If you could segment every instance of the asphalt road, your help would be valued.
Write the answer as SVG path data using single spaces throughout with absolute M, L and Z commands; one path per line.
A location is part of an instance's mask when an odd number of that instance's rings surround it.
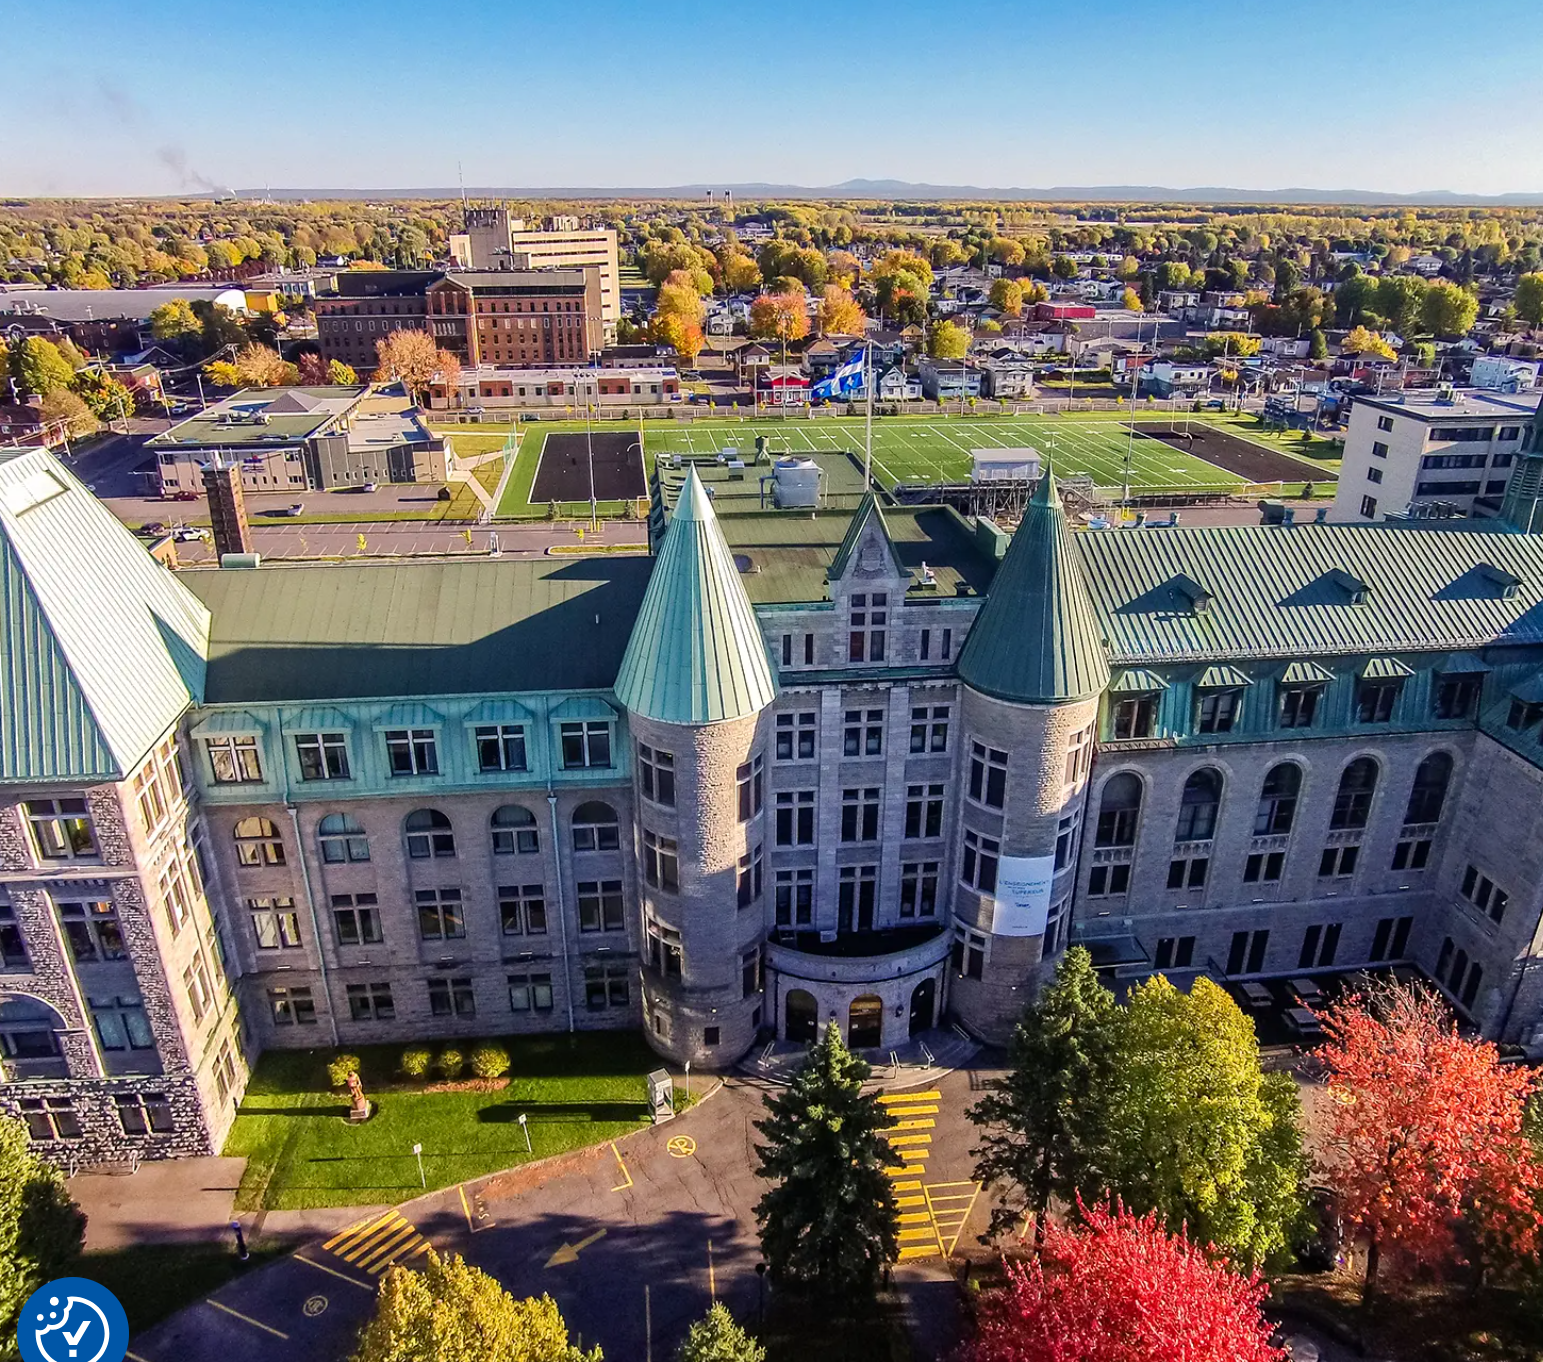
M 588 1347 L 598 1343 L 613 1362 L 669 1358 L 689 1324 L 720 1298 L 743 1319 L 757 1310 L 759 1253 L 754 1208 L 766 1185 L 754 1176 L 754 1121 L 762 1114 L 760 1085 L 735 1079 L 681 1118 L 549 1164 L 504 1174 L 426 1197 L 316 1244 L 231 1284 L 132 1341 L 131 1357 L 142 1362 L 268 1362 L 275 1354 L 302 1362 L 331 1362 L 346 1356 L 371 1309 L 378 1276 L 390 1259 L 412 1263 L 430 1243 L 440 1252 L 455 1252 L 496 1276 L 516 1296 L 550 1293 L 558 1303 L 573 1335 Z M 921 1289 L 936 1276 L 942 1250 L 967 1247 L 987 1221 L 987 1206 L 969 1179 L 973 1133 L 964 1116 L 981 1075 L 961 1070 L 931 1086 L 892 1095 L 903 1122 L 907 1168 L 894 1171 L 908 1261 L 897 1267 L 897 1279 Z

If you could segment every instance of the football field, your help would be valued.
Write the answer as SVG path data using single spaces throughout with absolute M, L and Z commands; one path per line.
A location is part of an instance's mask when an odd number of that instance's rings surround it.
M 1105 421 L 1021 415 L 1009 418 L 878 419 L 874 422 L 873 455 L 876 478 L 885 487 L 908 482 L 961 482 L 970 480 L 971 449 L 1031 446 L 1050 459 L 1058 479 L 1086 474 L 1098 488 L 1120 487 L 1128 454 L 1131 460 L 1131 486 L 1136 490 L 1226 491 L 1246 486 L 1244 479 L 1156 440 L 1132 438 L 1127 423 L 1116 415 Z M 646 453 L 713 456 L 726 446 L 736 446 L 747 460 L 753 454 L 755 436 L 766 435 L 775 455 L 848 451 L 861 459 L 865 434 L 862 420 L 772 420 L 702 421 L 679 425 L 651 424 L 645 431 Z

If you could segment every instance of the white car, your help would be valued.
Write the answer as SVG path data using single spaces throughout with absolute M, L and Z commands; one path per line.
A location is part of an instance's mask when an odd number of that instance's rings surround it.
M 174 531 L 174 540 L 178 542 L 205 541 L 212 539 L 212 532 L 209 528 L 200 526 L 183 526 Z

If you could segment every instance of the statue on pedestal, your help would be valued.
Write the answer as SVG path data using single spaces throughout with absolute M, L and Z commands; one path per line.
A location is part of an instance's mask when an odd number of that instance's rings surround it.
M 352 1071 L 347 1076 L 346 1084 L 351 1104 L 348 1118 L 351 1123 L 363 1122 L 368 1119 L 371 1113 L 371 1105 L 364 1092 L 359 1074 Z

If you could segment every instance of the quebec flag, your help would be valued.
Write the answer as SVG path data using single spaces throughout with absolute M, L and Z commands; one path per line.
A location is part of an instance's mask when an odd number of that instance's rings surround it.
M 817 401 L 827 401 L 863 387 L 864 353 L 860 348 L 853 357 L 839 367 L 828 377 L 814 384 L 810 391 L 811 399 Z

